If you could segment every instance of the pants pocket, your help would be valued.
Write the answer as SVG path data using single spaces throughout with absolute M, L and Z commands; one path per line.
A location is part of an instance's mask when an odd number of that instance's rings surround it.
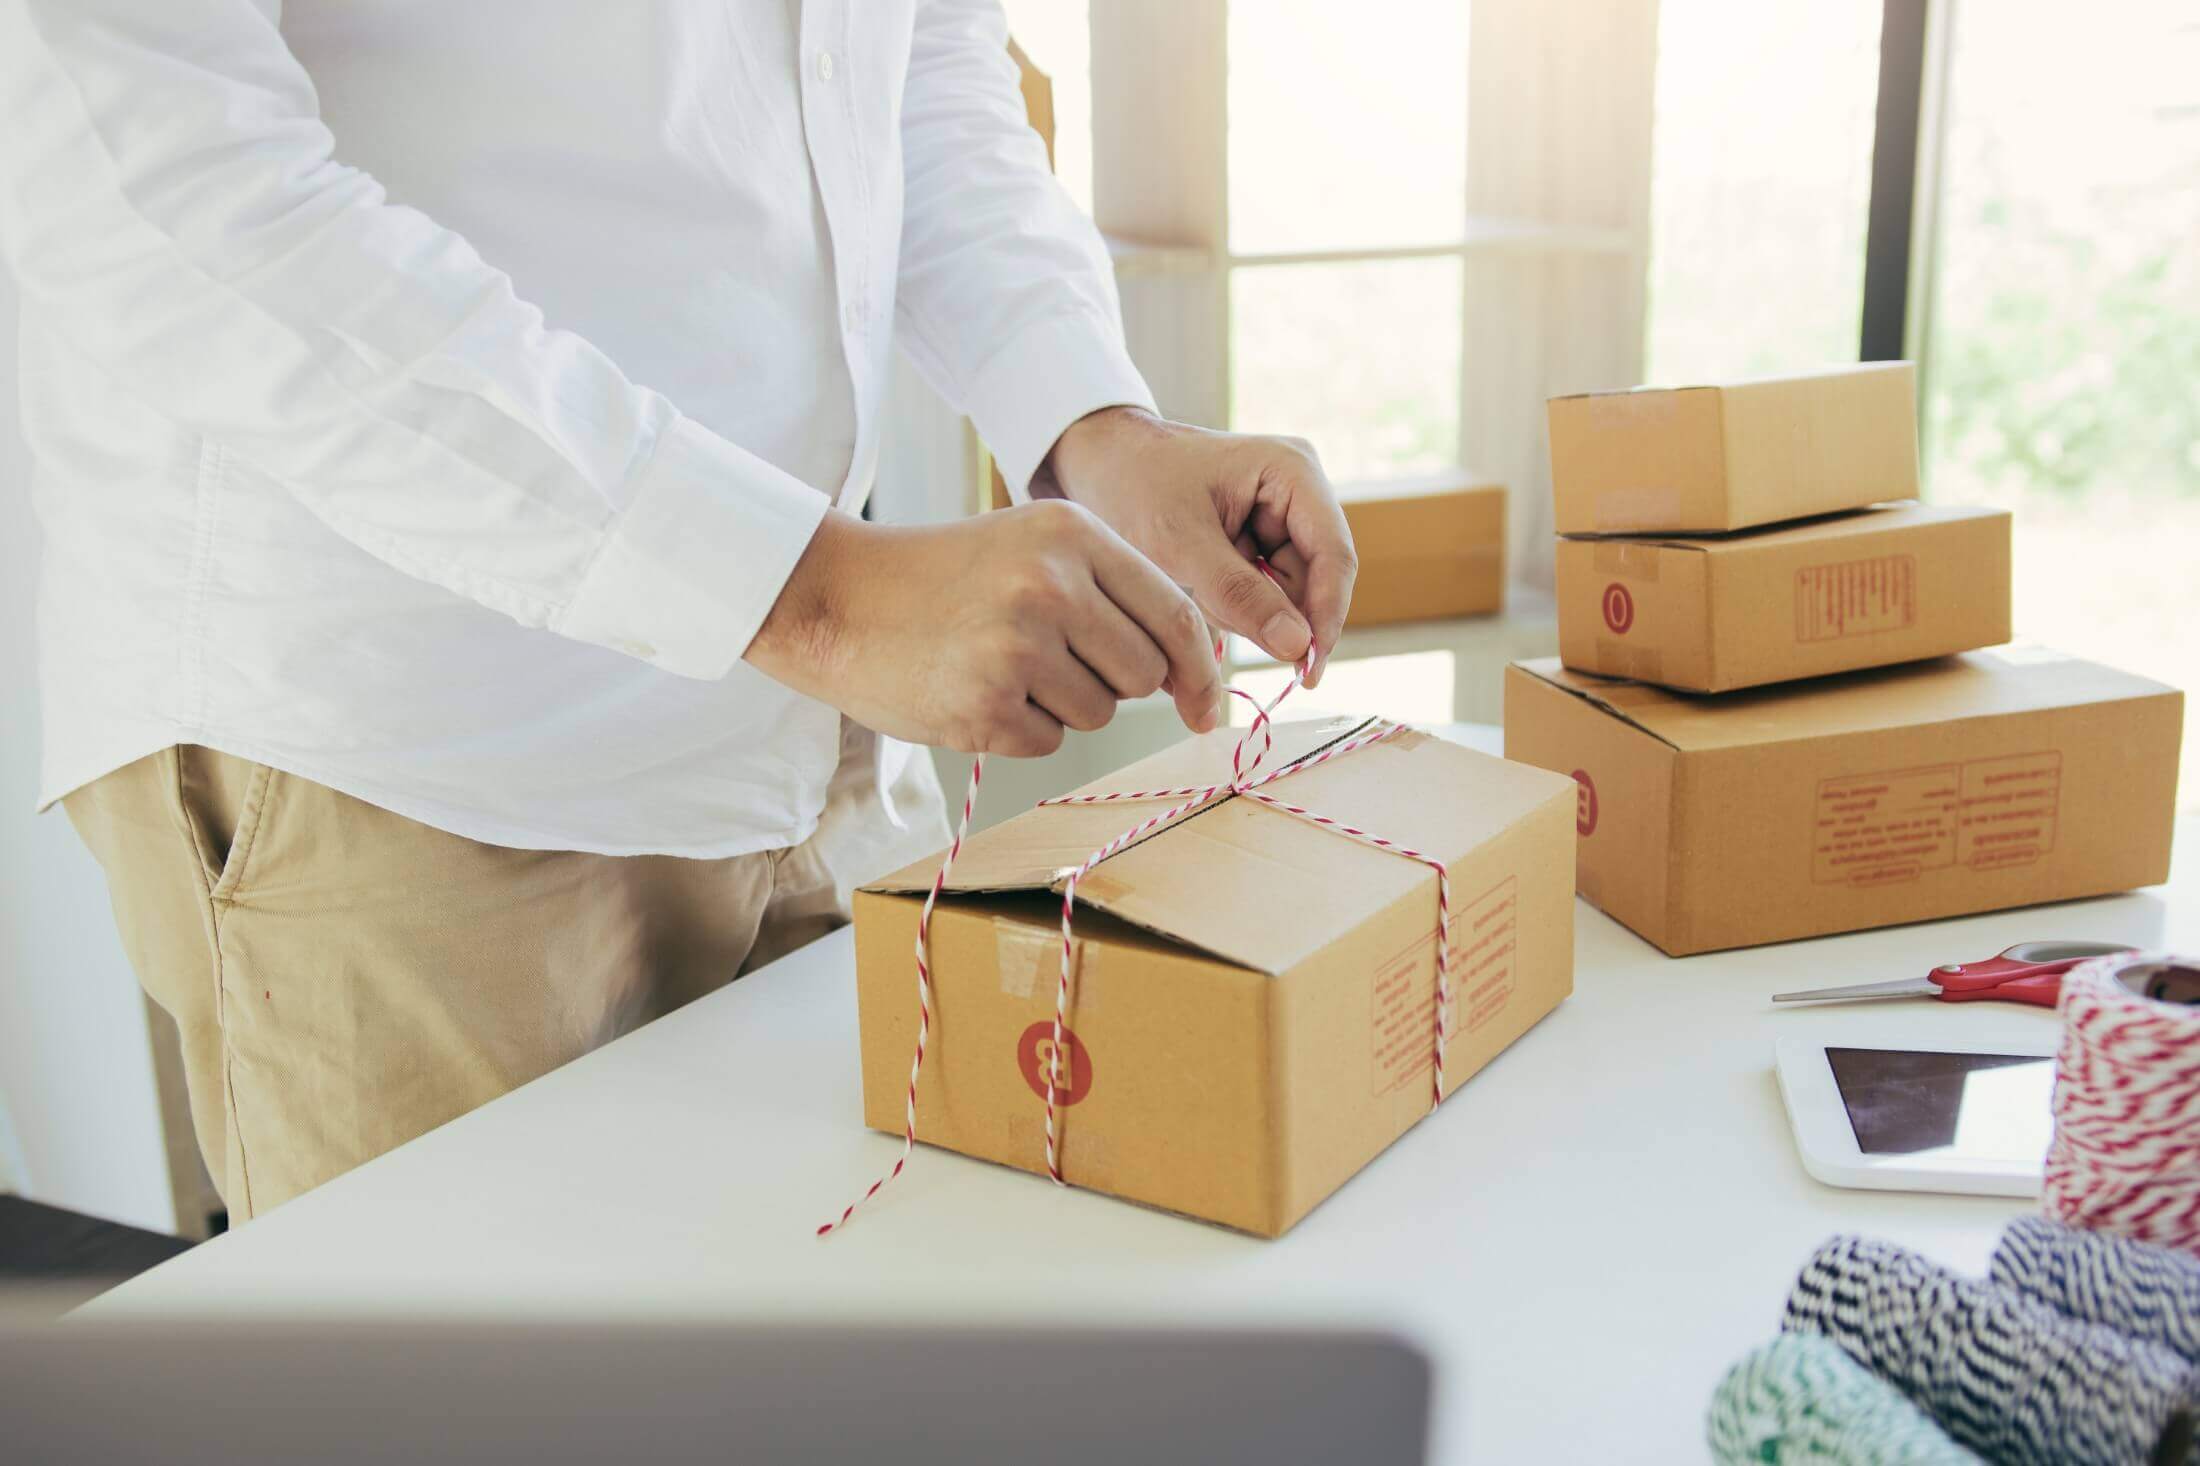
M 254 847 L 267 818 L 278 776 L 270 767 L 196 745 L 179 745 L 175 750 L 176 791 L 183 818 L 204 870 L 210 900 L 218 904 L 233 899 L 247 872 Z

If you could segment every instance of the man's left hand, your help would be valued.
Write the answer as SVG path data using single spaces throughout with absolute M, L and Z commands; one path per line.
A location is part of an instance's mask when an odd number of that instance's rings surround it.
M 1112 407 L 1089 414 L 1065 430 L 1030 486 L 1034 498 L 1058 494 L 1091 509 L 1186 590 L 1215 625 L 1249 638 L 1277 660 L 1294 664 L 1315 648 L 1308 686 L 1316 686 L 1340 632 L 1356 578 L 1357 558 L 1338 500 L 1311 446 L 1302 440 L 1215 432 L 1163 419 L 1137 408 Z M 1264 557 L 1277 577 L 1272 583 L 1253 563 Z

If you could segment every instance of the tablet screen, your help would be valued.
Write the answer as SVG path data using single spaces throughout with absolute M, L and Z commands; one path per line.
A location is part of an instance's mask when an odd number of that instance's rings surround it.
M 1868 1155 L 1915 1155 L 1933 1152 L 1984 1160 L 2036 1162 L 2045 1154 L 2052 1137 L 2053 1060 L 2043 1057 L 1827 1047 L 1826 1055 L 1860 1151 Z

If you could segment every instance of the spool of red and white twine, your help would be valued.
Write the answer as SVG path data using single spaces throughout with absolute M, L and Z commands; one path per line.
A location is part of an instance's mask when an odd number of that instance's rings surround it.
M 2072 1225 L 2200 1253 L 2200 1005 L 2200 962 L 2155 954 L 2121 953 L 2093 960 L 2065 975 L 2058 1007 L 2063 1026 L 2054 1099 L 2054 1135 L 2046 1162 L 2044 1205 L 2048 1214 Z
M 1369 746 L 1402 731 L 1403 725 L 1378 721 L 1366 731 L 1263 774 L 1259 769 L 1273 748 L 1271 714 L 1304 679 L 1312 665 L 1312 648 L 1283 688 L 1265 705 L 1236 687 L 1227 690 L 1253 707 L 1253 721 L 1233 749 L 1230 780 L 1212 785 L 1062 797 L 1040 801 L 1041 806 L 1163 800 L 1179 801 L 1102 845 L 1066 876 L 1061 907 L 1062 957 L 1056 996 L 1049 1075 L 1045 1096 L 1045 1160 L 1048 1173 L 1057 1185 L 1067 1185 L 1060 1161 L 1060 1123 L 1054 1095 L 1062 1088 L 1063 1033 L 1072 996 L 1075 895 L 1078 882 L 1098 865 L 1150 833 L 1227 795 L 1246 797 L 1346 837 L 1428 866 L 1437 876 L 1435 935 L 1436 985 L 1433 999 L 1431 1113 L 1442 1103 L 1448 1034 L 1450 893 L 1447 867 L 1437 858 L 1262 791 L 1263 787 L 1288 775 Z M 821 1238 L 847 1225 L 855 1211 L 905 1170 L 916 1139 L 917 1086 L 931 1029 L 931 985 L 928 955 L 930 918 L 967 833 L 985 760 L 982 754 L 974 758 L 963 810 L 955 833 L 920 912 L 915 947 L 919 1026 L 906 1096 L 903 1147 L 893 1165 L 835 1219 L 816 1229 Z M 1260 751 L 1246 757 L 1257 737 Z

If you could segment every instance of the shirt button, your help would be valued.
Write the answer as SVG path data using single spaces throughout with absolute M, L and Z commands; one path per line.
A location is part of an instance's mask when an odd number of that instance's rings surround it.
M 646 660 L 656 655 L 656 648 L 649 643 L 642 641 L 622 639 L 614 643 L 614 649 L 636 658 Z
M 833 80 L 835 72 L 835 61 L 832 53 L 828 50 L 819 52 L 816 59 L 816 73 L 819 80 L 828 83 Z

